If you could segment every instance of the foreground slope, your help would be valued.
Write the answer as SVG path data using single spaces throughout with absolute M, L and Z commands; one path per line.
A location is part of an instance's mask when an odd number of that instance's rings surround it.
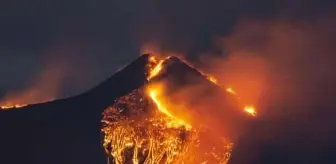
M 21 164 L 23 163 L 32 164 L 100 164 L 105 163 L 106 158 L 102 146 L 100 132 L 100 127 L 101 115 L 104 109 L 111 104 L 117 98 L 141 86 L 146 80 L 145 71 L 148 59 L 148 55 L 143 55 L 125 68 L 118 72 L 95 88 L 83 94 L 71 98 L 53 101 L 41 104 L 32 105 L 17 109 L 11 109 L 4 111 L 0 111 L 0 163 L 5 164 Z

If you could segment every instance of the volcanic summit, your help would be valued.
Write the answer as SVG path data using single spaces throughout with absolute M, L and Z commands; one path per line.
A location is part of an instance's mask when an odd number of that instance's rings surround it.
M 0 126 L 2 134 L 0 138 L 0 152 L 4 157 L 0 159 L 1 163 L 29 163 L 40 164 L 49 163 L 77 164 L 105 163 L 107 153 L 109 163 L 195 163 L 203 162 L 218 163 L 227 163 L 231 154 L 232 145 L 240 136 L 246 124 L 253 118 L 254 112 L 244 112 L 235 95 L 213 82 L 210 77 L 202 73 L 188 64 L 176 57 L 159 58 L 148 54 L 143 55 L 123 69 L 96 87 L 82 94 L 70 98 L 53 101 L 40 104 L 28 105 L 20 108 L 8 109 L 0 112 Z M 10 128 L 6 125 L 11 124 Z

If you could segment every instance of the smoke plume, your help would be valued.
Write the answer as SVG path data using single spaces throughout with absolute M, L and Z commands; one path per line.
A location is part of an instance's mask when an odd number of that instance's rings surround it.
M 330 150 L 326 145 L 333 140 L 335 130 L 333 126 L 335 122 L 333 117 L 335 112 L 334 98 L 336 77 L 332 71 L 336 69 L 335 60 L 336 49 L 333 45 L 336 37 L 335 29 L 336 23 L 332 17 L 336 14 L 330 8 L 330 4 L 325 1 L 314 2 L 307 4 L 299 1 L 274 1 L 270 2 L 252 1 L 237 1 L 233 2 L 227 1 L 212 1 L 207 4 L 199 2 L 178 1 L 178 5 L 160 3 L 155 6 L 157 10 L 146 11 L 151 17 L 142 25 L 145 30 L 138 29 L 140 34 L 138 38 L 143 46 L 143 52 L 152 52 L 163 56 L 176 54 L 186 59 L 202 71 L 215 76 L 220 83 L 233 88 L 244 103 L 253 104 L 257 107 L 259 120 L 267 120 L 264 125 L 258 124 L 255 131 L 250 133 L 246 142 L 253 145 L 250 152 L 256 153 L 255 147 L 263 145 L 283 145 L 265 151 L 276 149 L 277 153 L 303 152 L 313 154 L 322 154 L 303 149 L 308 144 L 313 149 L 318 147 L 322 151 Z M 245 153 L 241 153 L 243 159 L 252 160 Z M 310 136 L 301 142 L 300 136 Z
M 137 17 L 142 23 L 136 26 L 136 39 L 142 47 L 142 52 L 151 52 L 165 56 L 170 55 L 182 56 L 198 68 L 219 78 L 220 82 L 235 89 L 247 103 L 258 104 L 262 113 L 276 106 L 291 105 L 296 111 L 289 110 L 289 112 L 304 111 L 298 109 L 305 109 L 309 107 L 327 103 L 322 101 L 330 101 L 331 88 L 331 84 L 335 79 L 332 74 L 334 67 L 332 63 L 335 49 L 332 45 L 335 35 L 333 29 L 336 23 L 332 18 L 334 14 L 326 1 L 312 2 L 308 4 L 302 5 L 303 1 L 274 1 L 270 2 L 244 1 L 215 1 L 204 2 L 198 1 L 175 1 L 148 2 L 144 11 Z M 287 112 L 274 110 L 267 113 L 276 115 L 288 113 Z M 304 110 L 306 112 L 311 110 Z

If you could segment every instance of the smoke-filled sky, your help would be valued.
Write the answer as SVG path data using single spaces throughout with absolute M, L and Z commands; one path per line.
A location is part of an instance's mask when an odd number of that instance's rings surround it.
M 133 60 L 143 52 L 151 51 L 158 52 L 162 55 L 176 54 L 185 58 L 191 63 L 204 71 L 215 75 L 221 83 L 234 88 L 243 101 L 257 105 L 258 115 L 269 115 L 265 118 L 279 118 L 280 122 L 266 131 L 267 137 L 283 138 L 284 143 L 300 145 L 296 148 L 307 150 L 307 145 L 300 141 L 304 137 L 306 143 L 320 145 L 312 148 L 314 150 L 330 152 L 330 142 L 336 138 L 335 118 L 336 78 L 334 73 L 336 60 L 336 20 L 335 3 L 330 0 L 167 0 L 36 0 L 1 0 L 0 5 L 0 95 L 2 99 L 0 103 L 16 99 L 18 103 L 32 103 L 65 97 L 84 92 L 110 76 L 119 68 Z M 297 152 L 294 146 L 290 151 Z
M 298 75 L 305 77 L 309 80 L 320 78 L 328 78 L 330 69 L 325 62 L 331 64 L 335 49 L 333 45 L 335 37 L 334 5 L 328 1 L 280 0 L 273 1 L 265 0 L 175 0 L 163 1 L 145 0 L 141 1 L 121 0 L 97 0 L 85 1 L 71 0 L 31 1 L 7 0 L 1 2 L 0 18 L 1 22 L 0 31 L 0 74 L 2 78 L 0 82 L 0 93 L 10 95 L 32 88 L 33 92 L 39 97 L 57 98 L 71 95 L 82 92 L 97 84 L 111 75 L 119 68 L 137 57 L 148 45 L 158 48 L 163 52 L 172 52 L 181 54 L 193 62 L 197 61 L 208 70 L 217 74 L 229 68 L 232 74 L 249 74 L 243 77 L 258 75 L 265 75 L 264 71 L 278 73 L 282 75 L 293 71 L 298 73 L 291 75 L 301 79 Z M 248 67 L 238 67 L 241 63 L 251 63 Z M 257 68 L 254 73 L 245 72 L 251 68 Z M 254 65 L 248 59 L 262 64 Z M 229 81 L 226 74 L 221 79 Z M 254 85 L 263 85 L 259 81 Z M 311 72 L 316 76 L 306 75 Z M 303 81 L 293 80 L 298 84 Z

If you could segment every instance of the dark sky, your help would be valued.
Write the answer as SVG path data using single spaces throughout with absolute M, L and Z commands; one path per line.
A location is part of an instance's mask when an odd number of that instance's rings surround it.
M 324 143 L 336 139 L 335 124 L 335 108 L 336 78 L 335 74 L 336 34 L 336 20 L 335 3 L 329 0 L 167 0 L 1 0 L 0 8 L 0 97 L 5 94 L 26 95 L 27 90 L 37 97 L 25 103 L 65 97 L 85 91 L 107 78 L 118 69 L 136 58 L 147 44 L 157 46 L 160 50 L 182 54 L 196 65 L 200 64 L 207 70 L 219 76 L 221 81 L 232 82 L 238 93 L 261 93 L 247 95 L 262 103 L 257 112 L 269 114 L 269 118 L 287 118 L 278 126 L 283 128 L 272 128 L 269 134 L 290 137 L 300 130 L 300 136 L 313 138 L 314 143 Z
M 333 4 L 328 1 L 280 0 L 206 0 L 173 0 L 165 1 L 145 0 L 141 1 L 131 0 L 51 0 L 47 1 L 41 0 L 5 0 L 0 2 L 0 18 L 1 22 L 0 31 L 0 73 L 1 77 L 0 86 L 0 94 L 7 91 L 20 90 L 37 83 L 41 74 L 53 75 L 46 70 L 50 70 L 58 72 L 54 85 L 59 85 L 61 92 L 56 96 L 60 97 L 80 92 L 98 83 L 109 76 L 120 67 L 137 57 L 143 44 L 150 42 L 160 46 L 164 50 L 176 51 L 182 53 L 192 59 L 206 52 L 217 55 L 222 55 L 223 51 L 215 47 L 212 40 L 217 37 L 225 37 L 232 32 L 237 22 L 243 19 L 272 20 L 278 18 L 282 18 L 290 20 L 311 22 L 319 18 L 332 15 Z

